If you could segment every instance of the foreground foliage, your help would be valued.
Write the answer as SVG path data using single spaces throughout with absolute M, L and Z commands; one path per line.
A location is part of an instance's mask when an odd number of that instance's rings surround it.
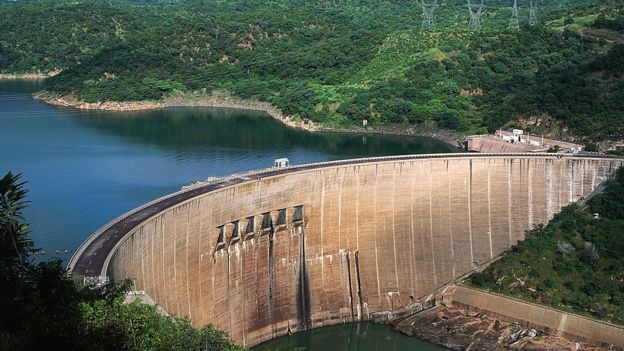
M 161 316 L 155 307 L 136 302 L 128 304 L 121 303 L 130 284 L 126 282 L 119 285 L 111 284 L 98 288 L 94 287 L 88 288 L 72 279 L 59 259 L 35 263 L 29 257 L 33 252 L 33 244 L 28 238 L 28 227 L 21 216 L 21 210 L 26 206 L 25 197 L 27 193 L 19 176 L 9 173 L 0 180 L 0 314 L 0 350 L 204 350 L 227 351 L 243 350 L 228 339 L 226 335 L 209 326 L 199 329 L 192 327 L 188 320 Z
M 434 31 L 422 32 L 419 2 L 402 0 L 380 2 L 371 0 L 311 1 L 289 0 L 262 1 L 258 0 L 158 2 L 138 1 L 49 1 L 0 5 L 0 72 L 64 71 L 49 81 L 46 89 L 59 94 L 70 94 L 87 101 L 159 99 L 174 92 L 227 90 L 240 97 L 268 101 L 287 114 L 333 126 L 359 126 L 365 118 L 371 126 L 398 124 L 440 127 L 470 133 L 496 129 L 505 124 L 520 125 L 538 134 L 552 130 L 598 139 L 623 138 L 624 89 L 622 48 L 585 34 L 580 30 L 591 27 L 613 30 L 619 36 L 620 6 L 609 0 L 563 0 L 540 3 L 539 26 L 529 27 L 527 8 L 521 7 L 521 30 L 508 30 L 509 1 L 489 1 L 480 32 L 467 32 L 467 12 L 463 0 L 441 1 Z
M 568 311 L 586 315 L 624 325 L 624 230 L 624 169 L 620 169 L 615 179 L 608 182 L 605 192 L 593 198 L 589 203 L 589 208 L 584 210 L 575 205 L 568 206 L 545 227 L 539 227 L 529 232 L 527 237 L 502 258 L 480 273 L 473 274 L 469 279 L 470 283 L 475 286 Z M 593 213 L 599 213 L 600 219 L 593 219 Z

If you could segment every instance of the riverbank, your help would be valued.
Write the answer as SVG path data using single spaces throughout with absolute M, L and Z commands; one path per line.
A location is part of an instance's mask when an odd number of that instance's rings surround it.
M 341 133 L 356 133 L 377 134 L 412 137 L 425 137 L 440 141 L 458 148 L 462 148 L 466 140 L 466 136 L 452 131 L 436 129 L 432 127 L 422 128 L 406 125 L 398 125 L 375 127 L 334 128 L 324 126 L 309 120 L 296 119 L 286 115 L 269 103 L 255 100 L 247 100 L 238 98 L 226 92 L 222 92 L 187 94 L 177 94 L 166 97 L 161 101 L 111 102 L 111 101 L 90 103 L 78 100 L 75 96 L 69 95 L 62 96 L 43 91 L 32 95 L 36 99 L 41 100 L 51 105 L 90 110 L 121 111 L 137 111 L 159 109 L 170 107 L 203 107 L 239 109 L 263 112 L 275 119 L 288 126 L 305 130 L 311 132 L 323 131 Z

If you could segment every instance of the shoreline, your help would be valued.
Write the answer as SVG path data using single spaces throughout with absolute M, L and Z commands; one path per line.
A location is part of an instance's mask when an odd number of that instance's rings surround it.
M 27 73 L 0 73 L 0 80 L 44 80 L 51 77 L 55 76 L 61 72 L 60 70 L 53 70 L 46 73 L 40 71 Z
M 322 126 L 312 121 L 295 119 L 284 114 L 269 103 L 255 100 L 246 100 L 235 97 L 225 92 L 214 92 L 210 94 L 182 94 L 170 96 L 158 101 L 112 102 L 111 101 L 90 103 L 80 101 L 71 95 L 63 96 L 52 94 L 44 91 L 33 94 L 33 98 L 55 106 L 68 107 L 86 110 L 95 110 L 125 112 L 161 109 L 169 107 L 203 107 L 236 109 L 263 112 L 287 126 L 312 132 L 350 133 L 357 134 L 375 134 L 406 137 L 423 137 L 436 140 L 457 148 L 461 149 L 467 138 L 466 136 L 452 131 L 431 129 L 424 128 L 420 129 L 412 126 L 402 126 L 398 125 L 373 128 L 358 127 L 348 128 L 335 128 Z
M 37 100 L 40 100 L 51 105 L 63 107 L 69 107 L 77 109 L 88 110 L 115 111 L 120 112 L 139 111 L 157 109 L 161 109 L 165 107 L 164 103 L 157 101 L 116 102 L 110 102 L 112 101 L 90 103 L 78 100 L 74 96 L 70 95 L 62 96 L 42 91 L 33 94 L 32 97 Z
M 0 73 L 0 80 L 43 80 L 49 77 L 48 75 L 40 73 L 15 74 Z

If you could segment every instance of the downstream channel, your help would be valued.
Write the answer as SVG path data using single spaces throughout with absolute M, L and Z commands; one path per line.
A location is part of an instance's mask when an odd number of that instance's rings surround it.
M 361 322 L 324 327 L 298 333 L 288 336 L 280 337 L 255 347 L 253 351 L 282 351 L 286 350 L 309 351 L 319 350 L 326 351 L 447 351 L 448 349 L 402 334 L 393 330 L 389 326 L 376 324 L 371 322 Z
M 31 94 L 42 88 L 41 83 L 20 81 L 0 81 L 0 176 L 9 171 L 23 174 L 23 180 L 28 182 L 30 206 L 24 213 L 30 223 L 35 246 L 47 252 L 42 258 L 58 256 L 66 260 L 89 234 L 113 218 L 148 201 L 177 190 L 192 181 L 269 167 L 276 158 L 286 157 L 294 164 L 360 157 L 407 154 L 453 152 L 453 147 L 431 139 L 330 133 L 311 133 L 286 127 L 262 113 L 246 111 L 203 108 L 170 108 L 163 110 L 128 112 L 83 111 L 51 106 L 31 98 Z M 386 327 L 367 323 L 359 323 L 318 329 L 275 340 L 258 349 L 289 350 L 294 348 L 334 350 L 404 350 L 435 351 L 444 349 L 399 334 Z

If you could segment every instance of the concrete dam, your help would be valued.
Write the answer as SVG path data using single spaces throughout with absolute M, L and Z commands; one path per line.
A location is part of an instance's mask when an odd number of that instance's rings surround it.
M 439 154 L 347 160 L 260 171 L 227 178 L 166 196 L 128 213 L 101 228 L 84 242 L 71 260 L 69 266 L 75 274 L 86 277 L 133 278 L 136 290 L 145 291 L 170 314 L 189 317 L 196 326 L 210 324 L 229 333 L 235 341 L 248 346 L 291 332 L 327 325 L 368 319 L 372 312 L 395 309 L 426 295 L 496 257 L 524 238 L 526 231 L 539 224 L 545 224 L 566 204 L 583 199 L 624 164 L 624 160 L 602 156 L 539 154 Z

